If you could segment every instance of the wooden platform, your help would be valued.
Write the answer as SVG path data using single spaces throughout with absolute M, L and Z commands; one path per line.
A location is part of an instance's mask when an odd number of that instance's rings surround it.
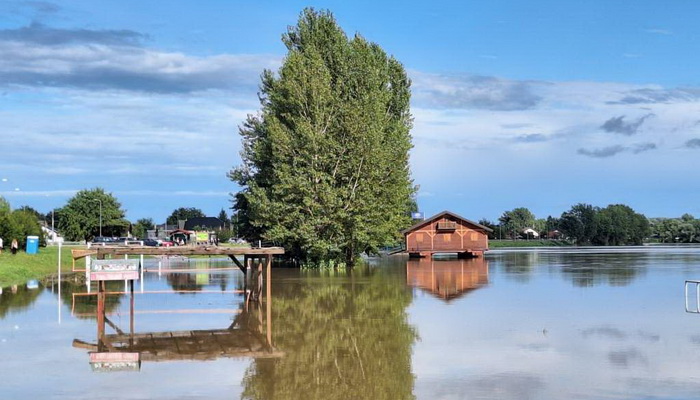
M 248 247 L 223 247 L 210 245 L 198 246 L 185 246 L 163 247 L 141 246 L 101 246 L 97 245 L 86 249 L 78 249 L 72 250 L 73 258 L 79 259 L 89 255 L 93 255 L 100 259 L 107 255 L 121 256 L 126 255 L 140 255 L 183 256 L 206 255 L 242 256 L 263 257 L 270 255 L 280 255 L 285 253 L 284 249 L 280 247 L 246 248 Z
M 271 347 L 265 341 L 265 337 L 256 332 L 242 329 L 216 329 L 214 330 L 196 330 L 177 332 L 153 332 L 133 334 L 116 334 L 104 335 L 98 343 L 91 343 L 77 339 L 73 339 L 73 347 L 86 349 L 91 351 L 126 352 L 139 353 L 142 361 L 206 360 L 213 360 L 221 357 L 240 358 L 244 357 L 259 358 L 277 358 L 282 357 L 283 353 Z

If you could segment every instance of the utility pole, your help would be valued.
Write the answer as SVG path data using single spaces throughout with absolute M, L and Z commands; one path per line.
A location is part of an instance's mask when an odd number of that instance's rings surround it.
M 99 202 L 99 236 L 102 237 L 102 201 L 99 199 L 93 199 L 91 200 Z

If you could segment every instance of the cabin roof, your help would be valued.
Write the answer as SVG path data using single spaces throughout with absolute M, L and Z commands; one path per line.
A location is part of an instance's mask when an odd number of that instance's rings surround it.
M 186 220 L 184 227 L 185 230 L 193 230 L 197 227 L 208 229 L 220 229 L 224 228 L 225 224 L 223 221 L 216 217 L 194 217 Z
M 479 229 L 489 232 L 493 232 L 493 230 L 487 227 L 465 218 L 459 215 L 449 211 L 445 210 L 431 217 L 417 223 L 401 232 L 404 235 L 408 233 L 432 222 L 436 220 L 445 216 L 449 216 L 467 223 Z
M 187 235 L 192 234 L 196 232 L 194 231 L 182 229 L 174 229 L 176 230 L 168 231 L 168 235 L 179 234 L 177 233 L 189 234 Z

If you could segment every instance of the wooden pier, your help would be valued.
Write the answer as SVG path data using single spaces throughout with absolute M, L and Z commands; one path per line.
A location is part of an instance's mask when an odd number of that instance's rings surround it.
M 93 344 L 76 339 L 72 345 L 90 350 L 91 364 L 95 370 L 127 370 L 140 369 L 140 361 L 154 361 L 200 359 L 212 359 L 220 356 L 231 357 L 278 357 L 282 355 L 272 347 L 271 273 L 272 256 L 284 254 L 284 249 L 279 247 L 257 248 L 232 247 L 199 246 L 159 247 L 137 246 L 98 246 L 72 250 L 73 261 L 88 257 L 86 271 L 88 294 L 91 279 L 98 284 L 96 317 L 97 321 L 97 342 Z M 246 285 L 251 271 L 252 285 L 251 290 L 244 289 L 245 297 L 243 312 L 234 319 L 234 323 L 226 329 L 198 331 L 134 333 L 134 280 L 143 279 L 143 257 L 147 256 L 228 256 L 243 272 Z M 123 280 L 127 281 L 130 302 L 129 323 L 129 333 L 123 332 L 107 317 L 105 307 L 106 290 L 105 280 Z M 111 327 L 117 332 L 111 335 L 105 334 L 105 324 Z M 131 255 L 141 256 L 141 261 L 127 258 Z M 251 317 L 251 310 L 256 310 L 257 317 Z M 125 261 L 114 257 L 125 256 Z M 243 256 L 243 262 L 239 261 L 238 256 Z M 256 305 L 248 305 L 252 300 Z M 100 261 L 91 261 L 92 257 Z
M 194 246 L 161 247 L 141 246 L 101 246 L 97 245 L 83 249 L 72 249 L 73 261 L 87 257 L 94 257 L 100 261 L 108 257 L 137 255 L 142 256 L 228 256 L 247 277 L 248 271 L 253 271 L 254 274 L 262 273 L 263 267 L 266 271 L 266 277 L 269 281 L 271 275 L 270 271 L 273 255 L 284 255 L 284 248 L 276 247 L 251 248 L 245 247 L 223 247 L 210 245 Z M 243 255 L 243 263 L 237 258 Z

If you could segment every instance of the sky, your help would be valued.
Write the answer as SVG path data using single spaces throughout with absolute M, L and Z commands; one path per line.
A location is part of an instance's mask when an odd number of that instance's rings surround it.
M 358 33 L 381 46 L 403 64 L 412 80 L 413 147 L 410 161 L 419 207 L 427 216 L 447 209 L 471 219 L 496 219 L 506 210 L 526 206 L 538 217 L 557 216 L 579 202 L 602 206 L 623 203 L 650 217 L 676 217 L 688 212 L 700 218 L 700 26 L 692 16 L 700 14 L 700 2 L 688 0 L 664 1 L 591 0 L 586 2 L 485 0 L 481 1 L 244 1 L 126 0 L 0 1 L 0 192 L 15 208 L 26 204 L 44 213 L 64 205 L 78 190 L 102 187 L 120 200 L 128 219 L 151 218 L 160 223 L 177 207 L 196 207 L 213 216 L 230 207 L 230 195 L 240 189 L 225 176 L 240 161 L 239 126 L 246 116 L 260 110 L 257 94 L 262 70 L 279 68 L 286 53 L 280 37 L 306 6 L 331 10 L 348 36 Z

